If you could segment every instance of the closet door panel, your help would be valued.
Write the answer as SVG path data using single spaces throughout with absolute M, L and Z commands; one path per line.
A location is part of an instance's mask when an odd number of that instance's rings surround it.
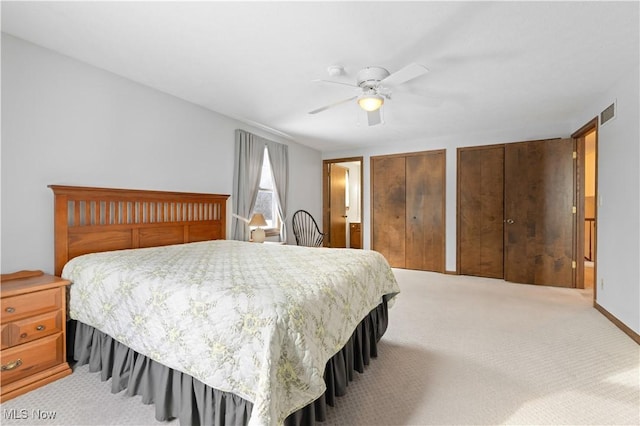
M 445 266 L 445 219 L 444 210 L 445 188 L 445 151 L 434 151 L 417 155 L 407 155 L 406 161 L 406 268 L 440 272 L 444 272 Z
M 372 189 L 372 249 L 382 253 L 392 267 L 405 268 L 405 208 L 406 204 L 405 197 L 406 192 L 405 169 L 405 157 L 386 157 L 372 158 L 371 163 Z
M 459 274 L 496 278 L 503 278 L 504 210 L 504 145 L 497 146 L 462 148 L 458 150 L 458 164 L 457 168 L 458 184 L 458 270 Z
M 575 218 L 572 210 L 574 203 L 573 141 L 569 139 L 515 143 L 505 145 L 505 237 L 504 241 L 505 253 L 505 279 L 512 282 L 569 287 L 573 287 L 573 270 L 574 226 Z
M 427 160 L 425 155 L 418 156 L 410 156 L 406 158 L 406 255 L 405 260 L 406 264 L 406 268 L 422 270 L 426 262 L 428 255 L 426 248 L 426 234 L 424 230 L 428 219 L 424 213 L 428 208 L 426 176 L 427 172 Z

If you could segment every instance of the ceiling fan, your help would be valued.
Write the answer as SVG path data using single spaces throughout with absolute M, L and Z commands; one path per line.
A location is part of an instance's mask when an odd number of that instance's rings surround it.
M 391 73 L 384 68 L 375 66 L 366 67 L 360 70 L 357 74 L 357 85 L 347 83 L 329 80 L 318 79 L 312 81 L 344 85 L 358 89 L 361 93 L 314 110 L 309 112 L 309 114 L 315 114 L 337 106 L 357 99 L 357 103 L 363 110 L 367 112 L 368 125 L 373 126 L 381 123 L 380 109 L 384 103 L 384 99 L 391 99 L 391 92 L 390 88 L 400 85 L 427 73 L 429 69 L 416 63 L 412 63 L 393 73 Z M 341 71 L 340 67 L 335 74 L 339 75 Z

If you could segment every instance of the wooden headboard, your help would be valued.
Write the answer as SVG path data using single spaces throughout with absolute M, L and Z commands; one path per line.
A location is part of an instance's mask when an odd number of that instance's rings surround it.
M 55 250 L 55 274 L 59 276 L 64 266 L 70 259 L 83 254 L 113 250 L 159 246 L 225 238 L 226 224 L 226 202 L 229 195 L 118 189 L 49 185 L 55 196 L 54 214 Z

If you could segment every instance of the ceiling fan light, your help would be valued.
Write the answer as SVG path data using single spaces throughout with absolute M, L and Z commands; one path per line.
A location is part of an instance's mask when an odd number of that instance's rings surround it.
M 358 99 L 358 103 L 360 107 L 364 110 L 368 112 L 372 112 L 378 110 L 382 106 L 384 102 L 384 98 L 382 96 L 375 94 L 363 94 Z

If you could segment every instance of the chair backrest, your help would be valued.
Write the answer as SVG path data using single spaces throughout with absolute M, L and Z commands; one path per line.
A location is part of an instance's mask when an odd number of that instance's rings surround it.
M 316 222 L 310 213 L 304 210 L 297 210 L 292 217 L 292 226 L 297 245 L 301 246 L 320 247 L 323 243 L 324 234 L 320 230 Z

